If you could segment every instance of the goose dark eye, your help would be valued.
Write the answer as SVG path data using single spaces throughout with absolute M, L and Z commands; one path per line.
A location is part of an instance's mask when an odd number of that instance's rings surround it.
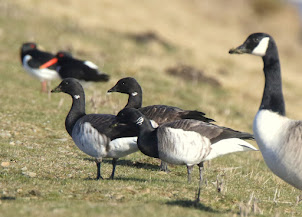
M 125 82 L 122 82 L 122 85 L 125 85 Z

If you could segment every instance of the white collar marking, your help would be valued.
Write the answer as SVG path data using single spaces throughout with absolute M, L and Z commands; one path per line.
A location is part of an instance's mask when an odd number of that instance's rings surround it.
M 136 122 L 137 125 L 142 125 L 143 121 L 144 123 L 144 118 L 143 117 L 139 117 Z
M 139 94 L 136 92 L 134 92 L 130 95 L 135 96 Z
M 271 38 L 267 37 L 264 37 L 254 49 L 253 48 L 252 54 L 259 56 L 263 56 L 262 57 L 266 55 L 266 53 L 269 43 L 269 39 Z
M 80 97 L 80 95 L 74 95 L 75 100 L 76 99 L 79 99 Z

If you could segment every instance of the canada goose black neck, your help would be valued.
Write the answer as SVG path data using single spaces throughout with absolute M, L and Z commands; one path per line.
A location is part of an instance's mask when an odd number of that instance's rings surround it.
M 285 117 L 285 107 L 283 95 L 282 90 L 282 85 L 280 65 L 277 46 L 273 38 L 269 35 L 265 33 L 254 33 L 249 36 L 243 44 L 236 48 L 229 51 L 230 54 L 242 54 L 246 53 L 251 54 L 262 57 L 264 63 L 264 67 L 263 69 L 265 77 L 265 85 L 263 93 L 263 96 L 259 110 L 264 109 L 272 111 L 277 113 Z
M 259 109 L 267 109 L 280 114 L 281 115 L 285 116 L 285 106 L 283 94 L 282 89 L 282 84 L 280 64 L 277 47 L 273 39 L 270 36 L 270 41 L 266 54 L 263 58 L 264 67 L 263 69 L 265 77 L 265 84 L 262 101 Z

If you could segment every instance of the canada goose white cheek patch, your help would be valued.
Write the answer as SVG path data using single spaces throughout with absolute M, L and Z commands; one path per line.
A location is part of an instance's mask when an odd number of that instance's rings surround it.
M 262 39 L 261 40 L 257 46 L 257 48 L 256 46 L 252 52 L 252 54 L 259 56 L 265 56 L 266 54 L 267 49 L 269 44 L 269 37 L 266 37 Z

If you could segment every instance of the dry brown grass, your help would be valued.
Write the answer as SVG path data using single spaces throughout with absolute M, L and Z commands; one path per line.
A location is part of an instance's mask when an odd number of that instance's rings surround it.
M 165 216 L 178 215 L 205 216 L 258 215 L 273 216 L 279 214 L 298 216 L 301 208 L 294 203 L 299 192 L 270 173 L 264 163 L 260 153 L 248 153 L 233 155 L 215 160 L 206 168 L 205 176 L 209 184 L 204 187 L 201 205 L 193 209 L 191 202 L 196 189 L 197 179 L 190 185 L 185 184 L 185 167 L 173 167 L 168 175 L 158 172 L 154 167 L 158 162 L 137 153 L 126 158 L 117 168 L 117 180 L 98 182 L 88 179 L 95 176 L 95 168 L 90 159 L 76 148 L 64 130 L 64 118 L 70 106 L 69 96 L 57 95 L 50 100 L 36 91 L 40 88 L 38 82 L 28 76 L 20 67 L 18 50 L 22 41 L 35 40 L 47 50 L 54 52 L 61 49 L 69 49 L 80 58 L 94 61 L 113 76 L 109 83 L 92 85 L 86 89 L 88 112 L 116 113 L 126 102 L 126 97 L 117 94 L 105 95 L 106 91 L 123 76 L 135 76 L 144 89 L 144 105 L 160 103 L 204 111 L 223 125 L 250 132 L 253 117 L 258 108 L 263 88 L 262 62 L 260 58 L 248 56 L 229 56 L 228 50 L 242 43 L 250 33 L 261 31 L 273 34 L 279 48 L 288 116 L 302 120 L 301 108 L 302 84 L 300 73 L 301 63 L 300 25 L 296 11 L 289 6 L 282 6 L 278 12 L 259 17 L 251 7 L 250 1 L 238 0 L 199 1 L 195 0 L 151 1 L 144 0 L 88 1 L 58 0 L 49 1 L 27 0 L 10 1 L 4 0 L 0 2 L 0 32 L 1 88 L 0 139 L 1 145 L 0 162 L 10 162 L 8 167 L 0 166 L 0 215 L 12 216 L 18 209 L 18 214 L 26 216 L 81 216 L 86 215 L 131 216 L 136 215 Z M 223 86 L 216 89 L 209 85 L 185 81 L 164 73 L 165 69 L 180 64 L 190 65 L 203 71 L 205 75 L 215 77 Z M 153 31 L 171 46 L 166 47 L 155 41 L 145 44 L 137 44 L 129 35 Z M 111 165 L 106 160 L 103 169 L 106 175 L 110 173 Z M 21 172 L 35 172 L 37 177 L 29 178 Z M 221 191 L 217 193 L 217 182 Z M 65 102 L 58 107 L 62 98 Z

